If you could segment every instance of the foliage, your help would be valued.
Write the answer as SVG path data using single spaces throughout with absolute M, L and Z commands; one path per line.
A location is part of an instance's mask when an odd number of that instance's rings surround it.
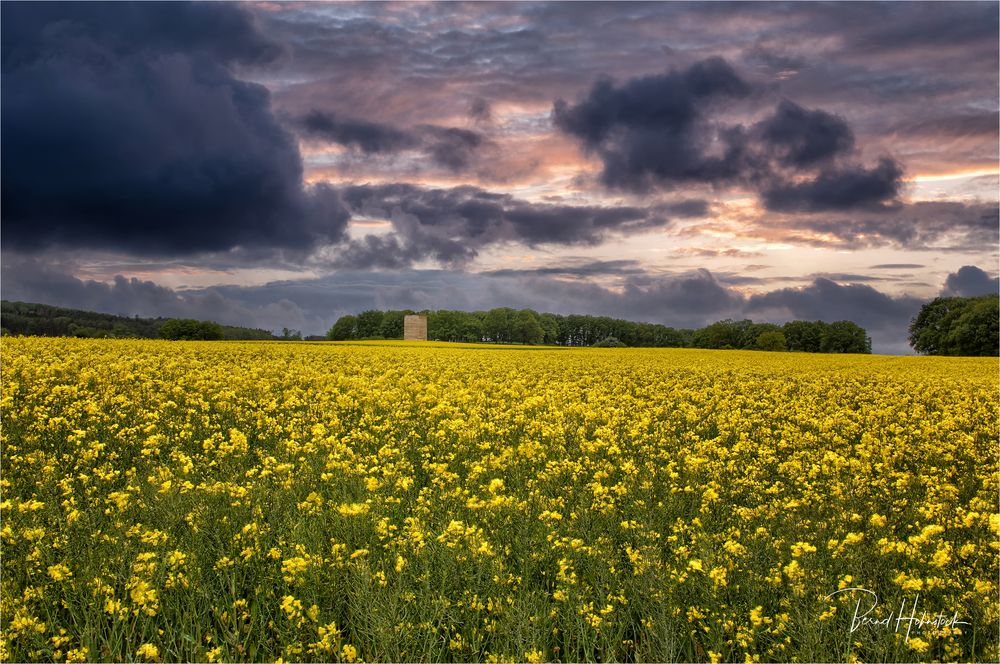
M 351 345 L 10 338 L 0 344 L 2 437 L 0 605 L 4 618 L 0 649 L 6 661 L 352 661 L 997 661 L 1000 624 L 997 492 L 998 380 L 994 360 L 774 354 L 672 350 L 586 350 L 401 343 Z M 961 627 L 850 628 L 859 593 L 839 588 L 866 588 L 879 596 L 873 620 L 918 602 L 917 615 L 957 614 Z
M 483 312 L 470 312 L 450 310 L 424 311 L 428 318 L 428 339 L 434 341 L 573 346 L 593 346 L 612 336 L 628 347 L 693 347 L 711 349 L 757 349 L 760 335 L 777 332 L 785 335 L 788 350 L 811 352 L 832 352 L 871 353 L 870 344 L 863 329 L 852 323 L 834 323 L 793 321 L 782 327 L 773 324 L 731 320 L 719 321 L 699 330 L 679 330 L 662 325 L 586 315 L 561 315 L 502 307 Z M 367 312 L 357 316 L 347 315 L 338 319 L 326 337 L 333 340 L 355 340 L 369 338 L 403 339 L 403 316 L 414 312 L 408 311 Z M 378 318 L 381 314 L 380 334 L 368 333 Z M 373 323 L 361 324 L 362 317 L 367 317 Z
M 996 294 L 981 297 L 967 298 L 957 297 L 937 298 L 924 306 L 911 323 L 909 330 L 910 345 L 918 352 L 932 355 L 997 356 L 1000 351 L 1000 298 Z
M 850 321 L 838 321 L 824 326 L 820 342 L 820 352 L 827 353 L 871 353 L 871 342 L 864 329 Z
M 602 340 L 593 344 L 593 347 L 602 348 L 623 348 L 628 346 L 613 336 L 609 336 Z
M 756 347 L 761 350 L 770 351 L 785 351 L 787 348 L 787 343 L 784 334 L 779 330 L 763 331 L 757 338 L 756 343 Z
M 28 336 L 69 336 L 93 338 L 101 337 L 118 338 L 160 338 L 160 328 L 167 320 L 162 318 L 152 318 L 130 317 L 57 307 L 42 304 L 6 301 L 0 302 L 0 310 L 5 328 L 12 334 Z M 223 338 L 229 340 L 267 340 L 277 338 L 266 330 L 222 325 Z
M 222 328 L 218 324 L 208 321 L 199 321 L 191 319 L 169 319 L 162 324 L 159 331 L 161 338 L 169 340 L 222 340 Z
M 370 338 L 378 336 L 383 336 L 381 328 L 384 316 L 383 312 L 375 310 L 368 310 L 359 314 L 356 318 L 354 334 L 359 338 Z
M 805 321 L 795 320 L 783 324 L 782 331 L 785 337 L 788 350 L 798 352 L 811 352 L 816 353 L 821 352 L 821 342 L 828 324 L 822 321 Z
M 346 315 L 338 319 L 329 331 L 327 336 L 330 340 L 339 341 L 357 338 L 357 317 L 350 315 Z

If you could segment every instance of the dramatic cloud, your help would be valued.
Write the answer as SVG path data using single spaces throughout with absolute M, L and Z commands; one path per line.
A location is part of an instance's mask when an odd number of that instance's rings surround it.
M 338 265 L 345 267 L 399 267 L 424 258 L 430 258 L 444 264 L 463 264 L 474 258 L 483 246 L 505 242 L 518 242 L 531 246 L 543 244 L 570 245 L 595 245 L 612 233 L 626 234 L 667 226 L 671 216 L 690 216 L 702 213 L 706 207 L 700 201 L 681 201 L 677 205 L 647 208 L 624 206 L 615 207 L 538 204 L 472 187 L 445 189 L 426 189 L 404 184 L 348 187 L 342 191 L 343 199 L 355 214 L 390 219 L 396 236 L 387 237 L 370 236 L 360 241 L 352 241 L 338 259 Z
M 280 127 L 271 112 L 268 89 L 236 78 L 232 69 L 272 61 L 281 51 L 258 31 L 247 11 L 227 4 L 5 3 L 2 8 L 3 26 L 2 84 L 2 198 L 5 246 L 32 249 L 51 245 L 118 248 L 141 254 L 185 253 L 245 246 L 307 248 L 318 242 L 340 240 L 347 220 L 347 213 L 329 188 L 303 189 L 300 157 L 293 138 Z
M 808 110 L 788 100 L 782 100 L 773 115 L 757 125 L 756 129 L 764 144 L 772 147 L 776 158 L 782 165 L 790 167 L 806 167 L 829 160 L 839 155 L 850 151 L 854 143 L 853 134 L 843 119 L 820 110 Z
M 972 297 L 1000 293 L 1000 279 L 991 277 L 983 270 L 975 266 L 963 266 L 956 272 L 948 275 L 942 295 L 951 296 Z
M 295 122 L 300 131 L 309 138 L 317 138 L 358 149 L 365 153 L 394 152 L 419 146 L 419 140 L 410 134 L 390 125 L 343 118 L 338 117 L 335 113 L 313 110 Z
M 710 112 L 724 101 L 747 96 L 752 88 L 723 59 L 713 58 L 662 75 L 634 78 L 619 86 L 606 79 L 596 83 L 586 97 L 573 106 L 560 99 L 552 107 L 555 127 L 580 140 L 586 150 L 597 154 L 603 163 L 602 180 L 608 186 L 646 192 L 651 186 L 672 187 L 686 183 L 732 184 L 739 183 L 761 190 L 763 203 L 770 210 L 805 212 L 883 207 L 895 201 L 901 187 L 902 167 L 886 156 L 870 169 L 844 161 L 854 148 L 854 135 L 843 119 L 821 110 L 808 110 L 788 100 L 780 101 L 773 114 L 751 127 L 710 121 Z M 816 174 L 802 180 L 802 170 L 821 168 Z
M 806 181 L 780 184 L 763 191 L 763 200 L 768 209 L 785 212 L 817 212 L 833 210 L 845 210 L 858 208 L 877 209 L 888 207 L 887 202 L 895 199 L 900 189 L 902 170 L 896 162 L 884 157 L 874 168 L 866 169 L 860 167 L 823 169 L 815 178 Z
M 388 124 L 369 122 L 340 117 L 333 113 L 313 110 L 293 121 L 293 125 L 306 137 L 334 143 L 356 149 L 365 154 L 393 154 L 410 150 L 416 150 L 424 153 L 440 166 L 455 172 L 461 171 L 473 163 L 479 149 L 492 144 L 482 133 L 461 128 L 420 125 L 412 129 L 404 130 Z
M 732 155 L 712 155 L 709 148 L 713 138 L 713 128 L 706 120 L 705 108 L 718 99 L 743 97 L 750 93 L 750 86 L 720 57 L 699 62 L 684 70 L 673 70 L 665 74 L 631 79 L 619 87 L 607 79 L 598 81 L 584 98 L 573 106 L 560 98 L 553 106 L 553 121 L 559 129 L 581 140 L 586 149 L 599 154 L 604 166 L 602 178 L 607 185 L 645 190 L 649 185 L 689 181 L 698 182 L 716 182 L 730 179 L 738 175 Z

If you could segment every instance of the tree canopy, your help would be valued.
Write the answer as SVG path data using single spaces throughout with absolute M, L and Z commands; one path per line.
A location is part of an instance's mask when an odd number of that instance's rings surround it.
M 957 356 L 997 356 L 1000 352 L 1000 295 L 988 295 L 979 297 L 940 297 L 923 306 L 909 327 L 909 341 L 914 350 L 922 354 Z
M 782 326 L 745 320 L 722 320 L 697 330 L 677 329 L 659 324 L 629 321 L 600 316 L 564 315 L 500 307 L 485 311 L 471 312 L 451 310 L 399 311 L 365 311 L 360 314 L 341 316 L 329 330 L 327 338 L 333 340 L 351 340 L 376 338 L 401 339 L 403 335 L 403 316 L 415 313 L 426 315 L 428 320 L 428 339 L 440 341 L 560 345 L 565 346 L 602 346 L 611 338 L 627 347 L 689 347 L 713 349 L 737 349 L 842 353 L 871 353 L 870 341 L 864 329 L 851 322 L 793 321 Z
M 0 306 L 4 329 L 8 334 L 31 336 L 61 336 L 99 338 L 163 338 L 160 329 L 172 319 L 117 315 L 65 308 L 42 304 L 3 300 Z M 233 326 L 219 326 L 222 331 L 222 338 L 228 340 L 272 340 L 277 338 L 268 330 Z
M 220 340 L 224 337 L 221 326 L 216 323 L 208 321 L 199 321 L 191 319 L 169 319 L 161 326 L 159 332 L 161 338 L 172 340 Z

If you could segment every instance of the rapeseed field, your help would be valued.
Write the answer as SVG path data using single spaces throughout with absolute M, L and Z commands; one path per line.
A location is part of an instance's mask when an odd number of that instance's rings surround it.
M 508 348 L 392 342 L 347 344 L 180 342 L 6 338 L 2 345 L 1 655 L 7 661 L 589 661 L 1000 660 L 998 641 L 998 384 L 996 359 L 836 356 L 732 351 Z

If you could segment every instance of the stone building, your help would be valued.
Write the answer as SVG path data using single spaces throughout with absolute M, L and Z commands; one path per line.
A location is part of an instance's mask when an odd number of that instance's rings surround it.
M 404 318 L 404 333 L 403 340 L 427 341 L 427 317 L 424 315 L 406 315 Z

